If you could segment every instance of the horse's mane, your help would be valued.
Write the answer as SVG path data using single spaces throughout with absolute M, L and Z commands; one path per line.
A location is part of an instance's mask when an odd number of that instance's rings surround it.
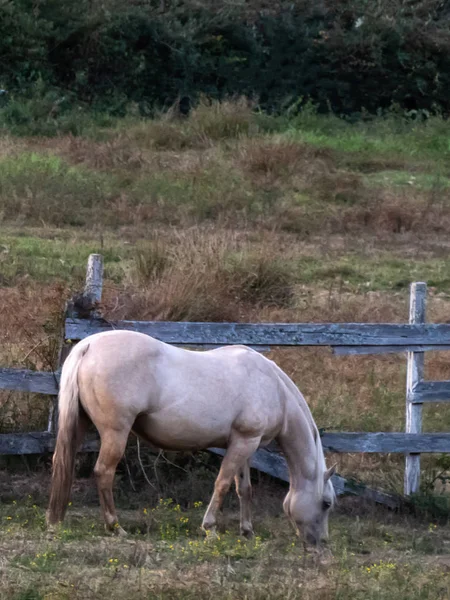
M 298 402 L 299 407 L 304 414 L 310 426 L 315 443 L 316 449 L 316 475 L 317 493 L 318 497 L 322 497 L 324 490 L 324 479 L 323 474 L 327 469 L 320 434 L 309 407 L 304 397 L 296 385 L 286 373 L 272 361 L 270 361 L 275 367 L 278 374 L 285 385 L 294 395 Z M 335 502 L 335 495 L 334 486 L 331 486 L 333 491 L 333 496 L 332 501 Z

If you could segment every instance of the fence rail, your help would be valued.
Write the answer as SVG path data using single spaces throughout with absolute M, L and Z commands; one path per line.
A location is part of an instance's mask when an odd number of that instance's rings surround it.
M 414 404 L 424 402 L 441 402 L 450 400 L 450 381 L 420 381 L 411 389 L 410 402 Z
M 320 435 L 325 452 L 348 453 L 443 453 L 450 452 L 450 433 L 405 434 L 398 432 L 387 433 L 381 432 L 358 433 L 346 432 L 339 433 L 335 432 L 326 432 Z M 23 454 L 36 454 L 45 453 L 53 450 L 54 434 L 50 432 L 32 432 L 28 433 L 12 433 L 0 435 L 0 455 Z M 275 444 L 270 450 L 275 450 Z
M 241 344 L 253 346 L 322 346 L 367 347 L 384 349 L 394 347 L 397 352 L 418 346 L 425 346 L 430 349 L 436 347 L 450 349 L 450 324 L 410 324 L 334 323 L 319 324 L 311 323 L 211 323 L 144 321 L 124 321 L 110 322 L 103 319 L 70 319 L 66 320 L 65 332 L 67 339 L 80 340 L 90 335 L 113 329 L 125 329 L 150 335 L 166 343 L 181 345 L 189 344 L 204 345 L 202 344 L 224 345 Z
M 426 283 L 414 283 L 411 287 L 409 324 L 351 323 L 202 323 L 127 321 L 109 322 L 99 317 L 96 310 L 101 299 L 102 283 L 102 257 L 91 254 L 88 265 L 85 291 L 78 300 L 69 302 L 66 317 L 61 350 L 61 363 L 70 350 L 70 345 L 92 334 L 113 329 L 127 329 L 147 334 L 167 343 L 188 347 L 210 348 L 221 345 L 244 344 L 264 352 L 272 346 L 330 346 L 336 355 L 353 355 L 407 352 L 406 418 L 405 433 L 397 432 L 352 433 L 348 432 L 323 432 L 322 439 L 324 450 L 332 452 L 371 453 L 401 453 L 406 455 L 405 474 L 405 494 L 418 491 L 420 480 L 420 453 L 450 453 L 450 433 L 421 433 L 423 402 L 450 401 L 450 381 L 423 381 L 424 353 L 429 350 L 450 350 L 450 324 L 425 324 Z M 58 392 L 59 373 L 2 368 L 0 372 L 0 388 L 55 396 Z M 0 434 L 0 454 L 24 454 L 52 452 L 54 445 L 54 424 L 52 412 L 49 432 Z M 254 465 L 260 465 L 260 470 L 279 476 L 287 473 L 283 456 L 266 449 L 261 449 L 255 454 Z M 84 450 L 96 450 L 98 442 L 94 438 L 85 445 Z M 338 478 L 333 482 L 338 485 Z
M 49 395 L 57 395 L 58 391 L 59 373 L 47 372 L 41 372 L 29 370 L 6 368 L 0 368 L 0 389 L 7 390 L 11 390 Z

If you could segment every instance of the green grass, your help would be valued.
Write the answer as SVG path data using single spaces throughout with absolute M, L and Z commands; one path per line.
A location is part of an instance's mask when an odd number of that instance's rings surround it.
M 0 255 L 1 277 L 3 285 L 13 285 L 20 279 L 26 276 L 40 283 L 46 283 L 56 280 L 70 281 L 73 285 L 80 285 L 84 277 L 88 255 L 99 252 L 103 255 L 105 267 L 105 276 L 114 281 L 123 278 L 123 260 L 130 256 L 131 252 L 129 248 L 117 242 L 113 245 L 103 245 L 94 239 L 92 241 L 80 240 L 77 235 L 67 238 L 63 233 L 51 234 L 50 239 L 28 235 L 0 235 Z
M 444 190 L 450 188 L 450 178 L 437 174 L 431 174 L 415 173 L 404 171 L 388 170 L 378 172 L 374 174 L 366 176 L 367 183 L 371 186 L 376 186 L 413 187 L 420 190 Z
M 4 524 L 0 533 L 5 568 L 0 598 L 119 598 L 142 599 L 146 598 L 263 599 L 297 598 L 300 591 L 304 599 L 320 598 L 325 600 L 339 598 L 416 600 L 446 597 L 450 590 L 450 580 L 447 560 L 450 538 L 447 527 L 406 517 L 394 518 L 382 511 L 332 515 L 330 551 L 319 557 L 306 553 L 300 541 L 296 539 L 286 519 L 268 515 L 255 518 L 256 536 L 248 542 L 236 534 L 236 513 L 230 513 L 233 518 L 215 538 L 204 538 L 199 531 L 204 506 L 196 505 L 186 511 L 167 498 L 153 507 L 142 508 L 138 511 L 122 511 L 122 523 L 133 531 L 126 540 L 104 536 L 95 509 L 83 507 L 83 517 L 79 516 L 79 507 L 69 507 L 69 522 L 52 538 L 47 538 L 43 530 L 43 509 L 27 501 L 28 506 L 19 507 L 20 502 L 0 505 L 0 517 Z M 132 526 L 136 521 L 141 523 L 140 529 Z
M 13 599 L 14 600 L 44 600 L 44 596 L 38 591 L 35 588 L 31 587 L 32 588 L 27 588 L 14 594 Z
M 162 224 L 186 227 L 201 223 L 217 223 L 234 228 L 253 227 L 276 228 L 305 236 L 327 231 L 345 234 L 349 228 L 371 234 L 397 226 L 428 231 L 450 227 L 436 206 L 448 201 L 449 182 L 446 164 L 449 155 L 447 122 L 436 118 L 420 124 L 404 121 L 398 116 L 352 125 L 335 117 L 319 115 L 307 109 L 298 117 L 277 119 L 254 113 L 247 104 L 238 101 L 220 104 L 200 105 L 188 119 L 178 122 L 163 115 L 154 120 L 125 119 L 112 127 L 93 129 L 96 135 L 77 138 L 56 138 L 54 145 L 40 151 L 37 142 L 16 142 L 9 137 L 0 156 L 0 219 L 8 224 L 89 228 Z M 391 193 L 387 206 L 374 202 L 374 192 L 381 195 Z M 404 187 L 412 190 L 412 197 L 405 200 Z M 384 222 L 382 212 L 395 213 Z M 368 175 L 364 162 L 373 164 Z M 420 216 L 425 213 L 431 217 L 426 221 Z
M 358 153 L 367 156 L 390 158 L 402 158 L 416 160 L 432 159 L 440 166 L 445 165 L 450 155 L 450 126 L 448 122 L 439 117 L 431 117 L 425 122 L 408 121 L 398 114 L 392 113 L 383 118 L 375 118 L 368 122 L 348 123 L 332 115 L 318 115 L 312 106 L 286 125 L 286 135 L 293 139 L 297 139 L 318 146 L 331 148 L 340 152 L 353 154 Z
M 339 257 L 319 259 L 315 257 L 304 257 L 299 260 L 293 272 L 299 283 L 319 285 L 327 288 L 334 283 L 339 286 L 342 291 L 362 292 L 367 291 L 388 291 L 395 292 L 409 289 L 410 282 L 417 281 L 426 281 L 439 292 L 450 293 L 450 264 L 444 259 L 436 258 L 427 260 L 419 259 L 414 260 L 397 257 L 390 252 L 386 253 L 381 252 L 375 256 L 369 257 L 352 252 Z
M 86 225 L 88 218 L 92 219 L 99 210 L 114 199 L 115 179 L 80 167 L 70 166 L 58 156 L 24 152 L 0 160 L 0 209 L 5 220 L 45 225 Z
M 210 220 L 215 221 L 221 217 L 232 218 L 235 223 L 236 218 L 263 214 L 266 207 L 270 202 L 268 195 L 254 190 L 240 173 L 233 169 L 199 168 L 192 172 L 184 175 L 170 174 L 166 173 L 143 177 L 135 183 L 130 194 L 134 201 L 145 207 L 149 207 L 150 211 L 157 219 L 163 222 L 176 224 L 187 220 L 198 222 Z
M 18 136 L 46 136 L 50 137 L 63 134 L 78 135 L 89 135 L 90 132 L 97 131 L 101 128 L 114 126 L 116 119 L 108 114 L 78 106 L 74 108 L 67 102 L 67 98 L 61 98 L 60 94 L 42 89 L 42 80 L 38 80 L 31 98 L 10 97 L 8 103 L 0 108 L 0 131 L 6 134 L 12 134 Z
M 84 275 L 87 259 L 90 253 L 102 253 L 105 265 L 105 277 L 117 283 L 122 282 L 136 260 L 141 263 L 139 269 L 145 271 L 147 266 L 144 259 L 149 250 L 145 245 L 145 240 L 128 241 L 115 233 L 78 235 L 75 231 L 53 230 L 48 234 L 43 230 L 28 229 L 21 232 L 11 230 L 0 236 L 0 256 L 1 274 L 3 285 L 12 285 L 24 275 L 42 283 L 58 279 L 80 283 Z M 320 286 L 327 289 L 332 285 L 337 286 L 342 291 L 358 293 L 370 291 L 406 291 L 412 281 L 425 281 L 439 292 L 450 293 L 450 266 L 446 258 L 408 259 L 398 256 L 392 251 L 385 252 L 381 249 L 371 250 L 370 256 L 352 249 L 335 252 L 333 257 L 314 255 L 274 257 L 273 270 L 278 263 L 279 279 L 284 278 L 285 283 Z M 223 267 L 235 272 L 246 271 L 249 275 L 248 294 L 252 293 L 255 285 L 264 286 L 265 273 L 258 273 L 258 269 L 270 267 L 259 262 L 256 255 L 252 255 L 251 247 L 247 246 L 246 250 L 239 253 L 234 252 L 231 246 Z M 167 249 L 171 247 L 161 239 L 159 243 L 161 253 L 168 259 Z

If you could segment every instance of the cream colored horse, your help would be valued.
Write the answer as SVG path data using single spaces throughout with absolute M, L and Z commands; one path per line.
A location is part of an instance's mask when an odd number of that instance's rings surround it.
M 258 448 L 276 439 L 284 452 L 290 472 L 290 488 L 283 505 L 284 511 L 298 532 L 300 528 L 308 541 L 318 542 L 328 537 L 328 512 L 334 501 L 334 491 L 330 478 L 335 468 L 327 470 L 318 431 L 305 400 L 289 377 L 273 362 L 245 346 L 231 346 L 203 352 L 189 351 L 166 344 L 139 333 L 118 330 L 93 335 L 80 342 L 71 353 L 63 366 L 59 398 L 59 429 L 53 461 L 53 477 L 47 520 L 49 527 L 63 520 L 73 479 L 75 453 L 91 420 L 100 433 L 101 447 L 95 470 L 103 516 L 109 529 L 124 533 L 118 523 L 112 492 L 116 468 L 124 453 L 130 430 L 155 446 L 165 449 L 186 451 L 216 447 L 227 448 L 202 525 L 205 531 L 215 529 L 218 511 L 234 477 L 241 508 L 240 526 L 243 535 L 252 535 L 249 459 Z

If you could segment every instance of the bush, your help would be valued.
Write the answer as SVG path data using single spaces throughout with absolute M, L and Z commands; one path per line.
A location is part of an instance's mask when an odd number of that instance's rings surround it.
M 27 125 L 31 133 L 52 132 L 57 123 L 67 131 L 77 133 L 80 123 L 76 116 L 80 106 L 89 105 L 97 112 L 124 116 L 131 102 L 144 117 L 155 113 L 155 107 L 166 107 L 181 97 L 189 98 L 192 105 L 202 95 L 219 100 L 238 94 L 253 98 L 258 105 L 270 111 L 282 111 L 289 106 L 301 107 L 309 98 L 323 110 L 360 118 L 398 103 L 411 117 L 426 118 L 433 112 L 450 113 L 450 15 L 438 0 L 405 4 L 402 0 L 385 0 L 375 3 L 362 3 L 356 0 L 324 1 L 315 6 L 302 0 L 278 3 L 276 9 L 260 11 L 257 2 L 239 3 L 233 9 L 226 3 L 215 5 L 187 0 L 183 2 L 147 3 L 130 4 L 115 0 L 99 3 L 82 0 L 78 3 L 66 2 L 20 0 L 16 2 L 3 2 L 0 7 L 0 53 L 7 58 L 0 82 L 12 99 L 0 120 L 21 132 Z M 196 113 L 200 134 L 215 139 L 248 131 L 247 106 L 236 112 L 235 105 L 228 113 L 223 106 L 218 120 L 205 116 L 200 106 Z M 40 81 L 45 93 L 36 94 L 36 86 Z

